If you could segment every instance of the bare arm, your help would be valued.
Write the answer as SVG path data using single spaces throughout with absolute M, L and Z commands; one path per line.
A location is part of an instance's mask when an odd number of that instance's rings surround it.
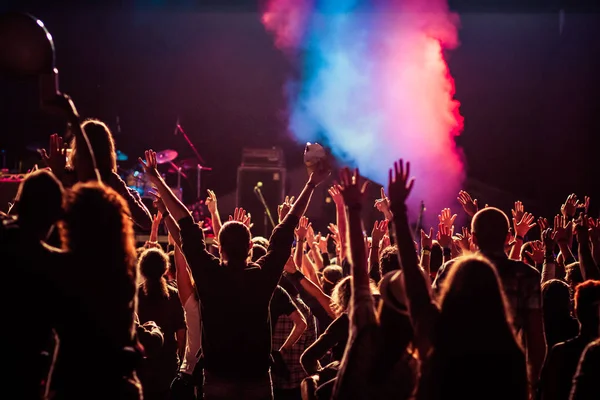
M 181 360 L 183 359 L 185 355 L 186 343 L 186 337 L 187 333 L 186 329 L 178 329 L 176 332 L 177 348 L 179 349 L 177 350 L 180 361 Z
M 161 177 L 157 170 L 156 153 L 149 149 L 146 153 L 146 161 L 139 159 L 140 163 L 142 163 L 145 172 L 151 181 L 156 187 L 159 195 L 164 203 L 166 208 L 176 221 L 178 221 L 186 217 L 192 216 L 187 208 L 171 190 Z
M 162 200 L 158 194 L 154 194 L 154 205 L 162 215 L 164 221 L 168 232 L 176 247 L 181 247 L 180 229 L 177 223 L 173 218 L 166 208 Z
M 292 347 L 299 339 L 306 330 L 307 329 L 307 325 L 305 317 L 297 310 L 296 310 L 289 315 L 289 316 L 293 323 L 293 327 L 292 330 L 279 350 L 279 351 L 283 352 L 291 349 Z
M 303 289 L 311 296 L 315 298 L 321 306 L 327 313 L 330 317 L 335 318 L 335 314 L 331 308 L 331 301 L 330 297 L 326 295 L 318 285 L 308 279 L 298 270 L 293 261 L 288 261 L 284 269 L 286 275 L 290 278 L 292 282 L 298 282 Z
M 588 218 L 585 216 L 580 216 L 576 224 L 578 247 L 579 263 L 582 275 L 584 280 L 600 280 L 600 271 L 594 260 L 590 246 L 589 233 Z
M 176 270 L 176 277 L 178 292 L 179 297 L 182 305 L 185 305 L 190 296 L 194 295 L 194 288 L 193 279 L 190 272 L 188 268 L 187 262 L 181 250 L 178 246 L 175 246 L 174 254 Z
M 347 254 L 347 239 L 346 235 L 347 229 L 347 224 L 345 206 L 343 197 L 340 192 L 340 185 L 334 185 L 328 191 L 333 200 L 335 204 L 336 210 L 336 222 L 340 235 L 339 235 L 342 258 L 345 258 Z
M 419 351 L 423 354 L 427 354 L 430 346 L 430 334 L 433 325 L 432 312 L 435 308 L 430 291 L 430 285 L 419 267 L 408 219 L 405 202 L 411 191 L 414 183 L 413 179 L 409 180 L 410 166 L 408 162 L 405 167 L 401 159 L 390 172 L 389 187 L 389 195 L 391 202 L 391 207 L 394 218 L 395 236 L 398 244 L 400 261 L 402 265 L 406 291 L 412 320 L 417 332 L 416 340 Z M 450 228 L 440 224 L 439 229 L 438 241 L 445 238 L 451 238 Z
M 351 262 L 352 290 L 349 314 L 350 324 L 349 330 L 350 334 L 344 356 L 341 362 L 334 387 L 334 399 L 369 398 L 370 387 L 364 378 L 372 369 L 374 360 L 373 355 L 378 337 L 377 320 L 374 301 L 370 289 L 366 252 L 366 246 L 361 218 L 361 209 L 366 187 L 366 182 L 361 189 L 358 185 L 359 175 L 356 169 L 352 175 L 346 167 L 340 174 L 341 186 L 340 190 L 347 208 L 348 229 L 347 234 L 350 247 L 349 255 Z M 340 235 L 345 234 L 340 231 Z
M 212 190 L 208 190 L 208 196 L 205 202 L 209 211 L 211 215 L 214 236 L 217 238 L 219 234 L 222 224 L 218 207 L 216 194 Z
M 430 258 L 431 250 L 433 243 L 433 228 L 431 228 L 428 236 L 423 229 L 420 233 L 421 239 L 421 254 L 420 265 L 427 275 L 430 276 Z

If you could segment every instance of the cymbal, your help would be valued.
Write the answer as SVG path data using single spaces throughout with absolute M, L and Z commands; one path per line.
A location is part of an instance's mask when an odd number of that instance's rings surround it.
M 188 158 L 176 163 L 178 167 L 182 169 L 183 170 L 193 170 L 197 169 L 210 171 L 213 169 L 211 168 L 205 167 L 200 165 L 197 159 L 193 158 Z
M 128 156 L 124 153 L 119 150 L 117 150 L 116 153 L 116 160 L 119 161 L 126 161 L 128 160 Z
M 184 170 L 189 170 L 196 169 L 198 165 L 198 161 L 194 158 L 189 158 L 182 160 L 176 164 L 178 167 Z
M 157 164 L 162 164 L 170 162 L 177 158 L 178 154 L 175 150 L 173 150 L 167 149 L 156 153 L 156 158 Z

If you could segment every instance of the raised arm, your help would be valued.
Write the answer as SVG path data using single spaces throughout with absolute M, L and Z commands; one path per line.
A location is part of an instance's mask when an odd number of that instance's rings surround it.
M 584 280 L 600 280 L 600 271 L 594 260 L 590 246 L 589 229 L 589 220 L 587 216 L 581 214 L 577 220 L 575 225 L 578 244 L 579 263 L 582 275 Z
M 176 247 L 180 247 L 181 245 L 180 230 L 178 225 L 166 208 L 163 201 L 158 194 L 154 194 L 154 205 L 162 215 L 163 220 L 166 226 L 168 232 Z
M 258 263 L 274 285 L 278 282 L 284 267 L 291 254 L 291 248 L 294 238 L 294 230 L 300 219 L 304 214 L 314 191 L 315 187 L 324 181 L 330 175 L 329 171 L 318 171 L 311 174 L 303 190 L 283 220 L 274 230 L 269 240 L 269 244 L 266 255 L 259 260 Z
M 175 220 L 180 232 L 179 244 L 191 270 L 198 282 L 197 274 L 201 273 L 202 268 L 211 265 L 218 264 L 218 259 L 211 254 L 206 248 L 205 237 L 202 228 L 194 222 L 193 218 L 186 206 L 177 197 L 166 184 L 160 175 L 157 170 L 156 153 L 149 149 L 146 153 L 146 161 L 140 160 L 149 179 L 156 187 L 158 195 L 164 204 L 167 212 L 167 218 L 171 217 Z M 170 230 L 173 224 L 168 221 L 167 225 Z M 171 232 L 171 236 L 176 236 L 175 232 Z
M 110 181 L 106 183 L 121 195 L 127 203 L 129 207 L 131 219 L 137 226 L 146 231 L 151 230 L 152 221 L 152 217 L 150 212 L 142 201 L 140 195 L 135 190 L 128 188 L 126 184 L 116 172 L 111 173 Z
M 187 217 L 191 217 L 190 211 L 186 207 L 171 190 L 162 178 L 157 170 L 156 153 L 152 150 L 147 150 L 145 153 L 145 161 L 140 158 L 139 161 L 143 166 L 145 174 L 149 177 L 150 182 L 156 186 L 159 195 L 164 203 L 166 208 L 176 221 L 180 220 Z
M 328 315 L 330 317 L 334 319 L 335 315 L 331 307 L 331 298 L 325 294 L 319 286 L 305 277 L 303 273 L 296 267 L 294 262 L 291 258 L 285 265 L 284 270 L 286 278 L 298 289 L 302 288 L 302 290 L 309 296 L 315 299 Z M 313 302 L 308 299 L 303 298 L 303 301 L 310 306 Z M 318 312 L 316 312 L 311 308 L 312 313 L 318 316 Z
M 214 236 L 217 238 L 219 234 L 222 224 L 218 208 L 217 199 L 216 195 L 213 190 L 208 190 L 208 196 L 205 203 L 211 215 Z
M 350 335 L 344 356 L 342 360 L 335 385 L 333 398 L 338 399 L 369 398 L 370 385 L 363 378 L 372 372 L 373 354 L 375 350 L 375 342 L 378 336 L 377 321 L 374 300 L 370 289 L 365 240 L 361 218 L 362 205 L 367 182 L 359 186 L 359 174 L 357 169 L 352 173 L 345 167 L 340 174 L 341 184 L 340 188 L 346 207 L 348 226 L 349 257 L 351 262 L 352 290 L 349 314 L 350 324 Z
M 513 260 L 520 260 L 521 249 L 525 241 L 525 237 L 530 229 L 536 225 L 534 216 L 530 213 L 523 211 L 523 207 L 521 202 L 516 202 L 515 205 L 516 210 L 512 210 L 513 214 L 513 226 L 515 233 L 515 243 L 510 252 L 509 258 Z
M 573 221 L 567 221 L 564 216 L 556 215 L 554 221 L 554 225 L 555 239 L 558 245 L 563 257 L 565 266 L 570 264 L 576 261 L 572 253 L 571 248 L 572 237 Z
M 391 203 L 391 207 L 394 218 L 395 235 L 399 250 L 399 256 L 402 267 L 412 320 L 418 335 L 419 351 L 426 355 L 429 345 L 429 332 L 432 322 L 430 312 L 435 309 L 427 280 L 419 267 L 411 232 L 405 202 L 414 185 L 414 179 L 409 179 L 410 169 L 410 162 L 405 165 L 400 159 L 389 172 L 389 195 Z M 440 230 L 446 232 L 449 228 L 440 223 Z
M 185 305 L 189 298 L 189 297 L 194 295 L 195 291 L 193 280 L 186 260 L 181 250 L 178 246 L 175 246 L 174 254 L 174 258 L 176 270 L 176 277 L 178 292 L 179 297 L 182 305 Z
M 433 243 L 433 228 L 430 228 L 429 234 L 428 236 L 422 228 L 420 232 L 421 244 L 421 253 L 420 266 L 429 277 L 431 275 L 430 270 L 430 265 L 431 251 Z
M 542 239 L 544 255 L 544 258 L 541 275 L 541 284 L 552 279 L 555 279 L 556 275 L 556 258 L 554 254 L 555 240 L 554 241 L 556 234 L 549 227 L 542 232 Z
M 333 185 L 328 191 L 329 194 L 334 202 L 336 209 L 336 222 L 339 232 L 343 233 L 339 236 L 342 258 L 345 258 L 347 253 L 347 245 L 346 240 L 347 240 L 345 232 L 347 232 L 347 224 L 345 207 L 343 197 L 340 192 L 340 185 Z

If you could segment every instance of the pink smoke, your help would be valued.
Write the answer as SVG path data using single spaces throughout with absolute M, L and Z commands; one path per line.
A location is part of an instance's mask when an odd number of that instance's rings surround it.
M 301 50 L 305 60 L 302 82 L 292 82 L 301 89 L 289 99 L 289 128 L 299 141 L 323 141 L 339 159 L 360 168 L 361 174 L 374 181 L 386 185 L 388 168 L 399 158 L 411 161 L 413 173 L 417 180 L 409 207 L 416 212 L 419 201 L 424 200 L 431 216 L 427 222 L 433 224 L 440 209 L 455 203 L 464 178 L 463 156 L 453 140 L 463 130 L 463 119 L 459 111 L 459 103 L 454 98 L 455 86 L 444 57 L 444 51 L 458 46 L 457 15 L 450 13 L 445 0 L 403 0 L 373 1 L 369 7 L 360 1 L 361 11 L 357 11 L 357 0 L 317 1 L 316 6 L 328 11 L 321 13 L 311 9 L 316 5 L 308 0 L 271 0 L 263 17 L 264 26 L 274 34 L 276 46 L 285 50 Z

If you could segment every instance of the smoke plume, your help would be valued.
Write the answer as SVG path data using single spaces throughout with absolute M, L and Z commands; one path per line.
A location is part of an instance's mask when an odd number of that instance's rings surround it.
M 413 211 L 419 209 L 415 205 L 422 200 L 434 211 L 454 202 L 464 176 L 464 169 L 461 155 L 453 140 L 462 131 L 463 122 L 458 103 L 454 98 L 454 84 L 443 53 L 458 46 L 457 28 L 458 17 L 449 11 L 446 0 L 377 0 L 369 1 L 347 0 L 270 0 L 265 4 L 262 20 L 267 30 L 273 34 L 276 46 L 296 60 L 300 69 L 299 77 L 291 78 L 287 86 L 289 117 L 289 131 L 301 142 L 319 142 L 329 147 L 334 155 L 342 162 L 359 168 L 362 175 L 380 184 L 386 184 L 388 170 L 399 157 L 410 161 L 417 181 L 411 198 Z

